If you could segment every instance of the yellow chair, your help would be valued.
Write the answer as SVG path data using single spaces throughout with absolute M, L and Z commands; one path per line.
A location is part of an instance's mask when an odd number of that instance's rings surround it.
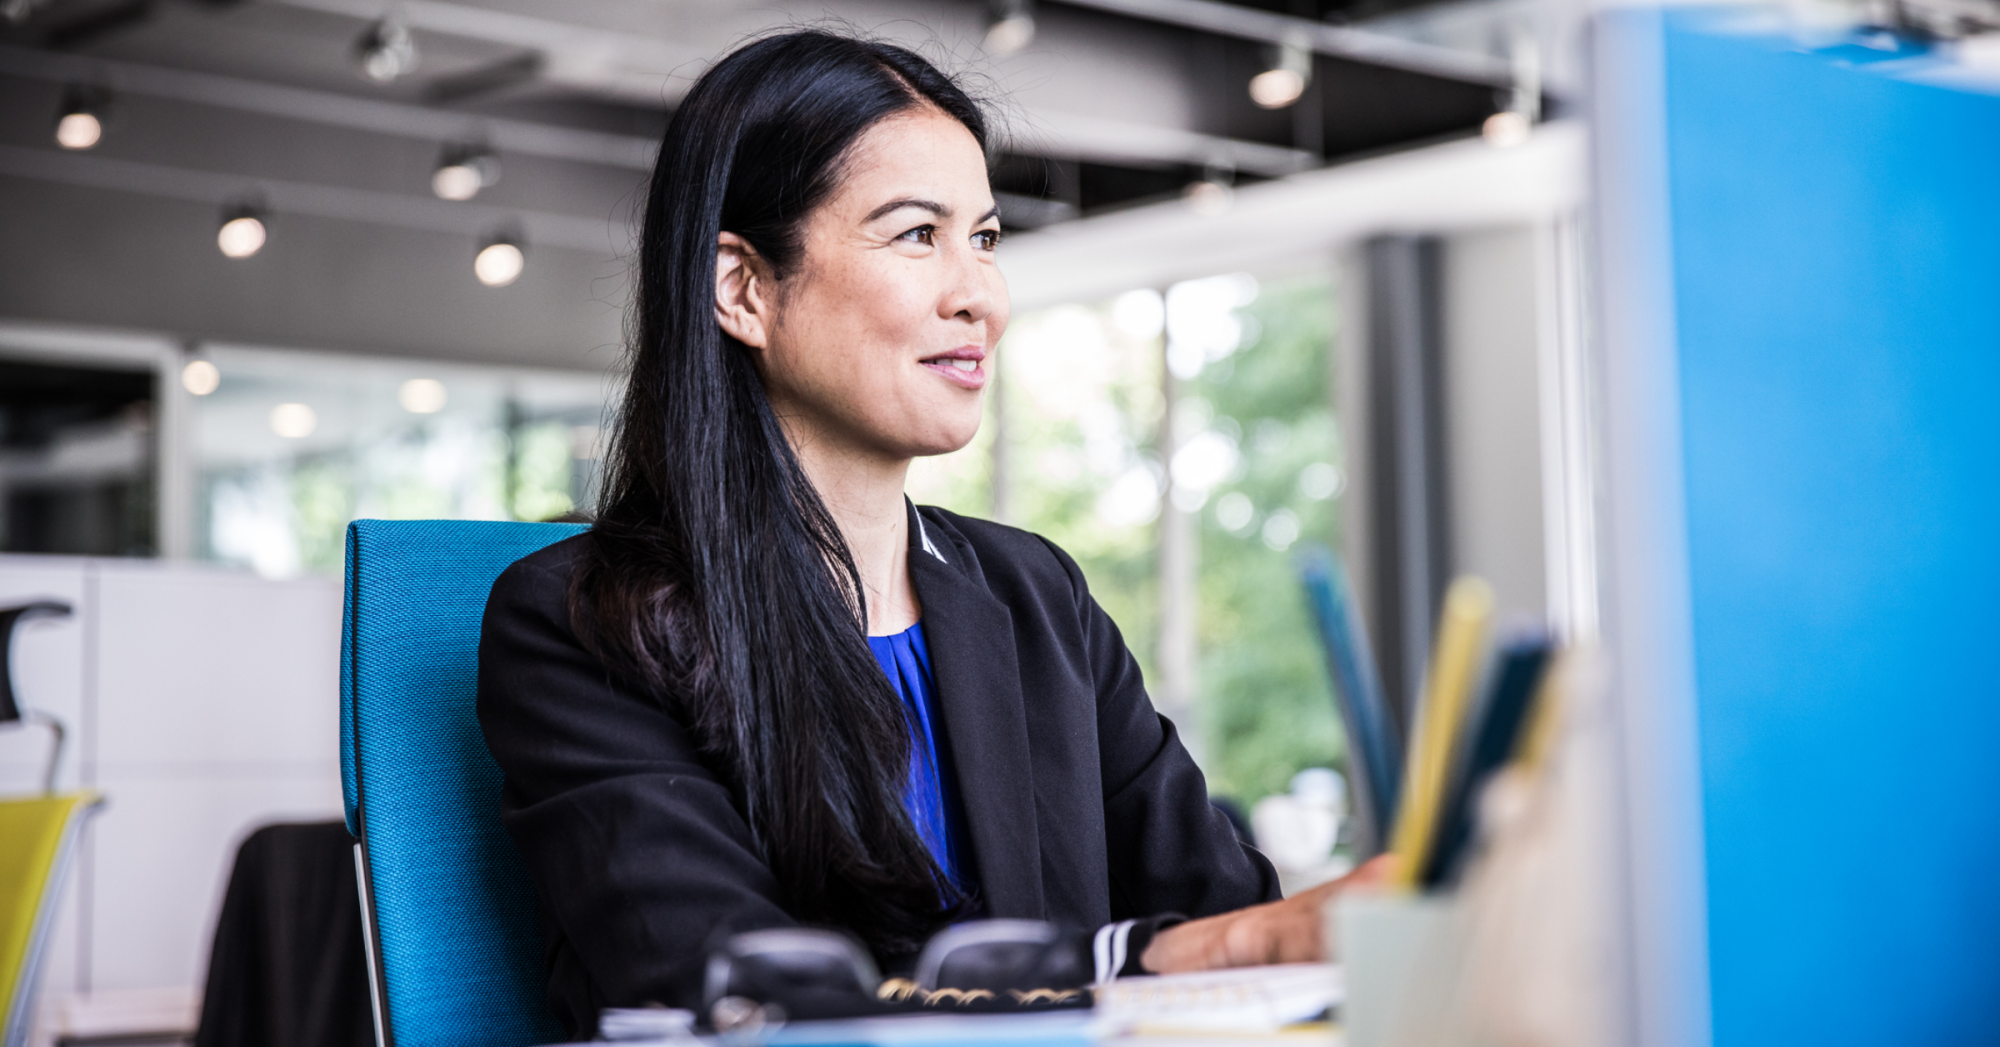
M 85 820 L 101 806 L 102 797 L 92 791 L 0 801 L 0 1016 L 0 1047 L 24 1047 L 33 1023 L 37 980 L 52 929 L 59 896 Z
M 0 1047 L 24 1047 L 33 1025 L 38 977 L 53 926 L 57 904 L 84 821 L 102 805 L 102 797 L 95 792 L 54 793 L 66 733 L 59 719 L 21 705 L 12 676 L 12 643 L 17 624 L 30 619 L 68 617 L 72 607 L 59 601 L 41 600 L 0 609 L 0 728 L 34 722 L 50 729 L 52 746 L 44 779 L 44 795 L 0 801 Z

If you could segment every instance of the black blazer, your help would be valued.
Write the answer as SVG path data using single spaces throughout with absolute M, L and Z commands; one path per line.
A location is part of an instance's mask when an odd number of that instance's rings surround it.
M 1156 714 L 1118 628 L 1090 596 L 1078 566 L 1056 546 L 1032 533 L 927 507 L 912 511 L 910 563 L 987 916 L 1049 919 L 1082 928 L 1168 912 L 1205 916 L 1281 897 L 1275 872 L 1208 802 L 1204 780 L 1167 719 Z M 661 702 L 620 684 L 578 643 L 566 608 L 571 569 L 587 533 L 524 557 L 497 579 L 486 610 L 479 654 L 478 712 L 488 745 L 504 773 L 503 820 L 539 889 L 548 937 L 552 1002 L 575 1032 L 591 1032 L 598 1008 L 658 1002 L 697 1006 L 706 952 L 721 934 L 792 922 L 725 783 L 702 762 L 683 724 Z

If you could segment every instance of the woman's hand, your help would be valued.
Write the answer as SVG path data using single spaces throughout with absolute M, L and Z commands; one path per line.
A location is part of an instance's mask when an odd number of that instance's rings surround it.
M 1378 885 L 1388 876 L 1393 858 L 1385 854 L 1366 863 L 1347 876 L 1277 902 L 1263 904 L 1174 926 L 1156 934 L 1140 959 L 1146 970 L 1160 974 L 1279 963 L 1324 961 L 1333 955 L 1332 943 L 1324 941 L 1325 905 L 1343 890 Z

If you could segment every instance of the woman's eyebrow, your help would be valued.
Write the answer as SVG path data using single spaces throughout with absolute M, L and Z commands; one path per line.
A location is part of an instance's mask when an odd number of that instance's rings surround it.
M 916 198 L 905 198 L 891 201 L 879 206 L 868 214 L 863 221 L 873 221 L 903 208 L 914 207 L 928 211 L 941 219 L 949 219 L 953 213 L 950 207 L 938 202 Z

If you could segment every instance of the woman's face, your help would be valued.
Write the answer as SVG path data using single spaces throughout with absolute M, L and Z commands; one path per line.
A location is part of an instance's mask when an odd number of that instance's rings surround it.
M 736 240 L 738 284 L 730 289 L 732 234 L 723 234 L 718 280 L 718 320 L 756 353 L 772 406 L 801 450 L 895 461 L 955 451 L 971 441 L 980 420 L 982 390 L 991 378 L 994 351 L 1010 316 L 1007 289 L 994 260 L 1000 226 L 981 147 L 962 123 L 925 106 L 878 123 L 855 142 L 840 185 L 806 222 L 801 263 L 773 285 L 767 268 Z

